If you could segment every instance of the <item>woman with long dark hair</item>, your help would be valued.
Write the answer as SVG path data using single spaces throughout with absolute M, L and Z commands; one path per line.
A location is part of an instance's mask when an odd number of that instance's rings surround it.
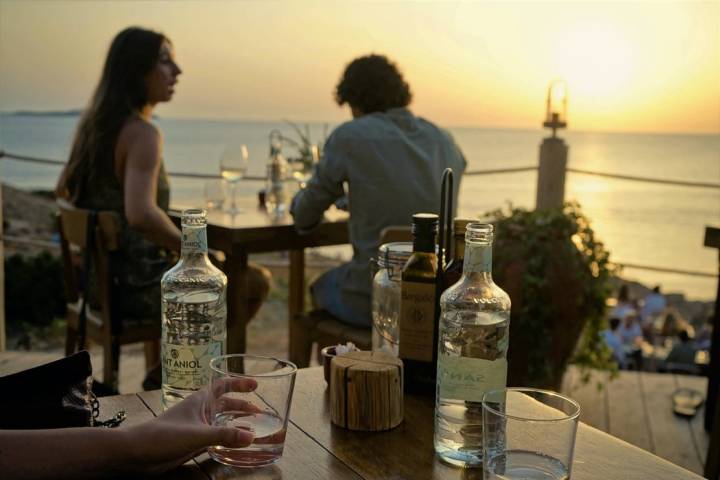
M 160 281 L 163 274 L 171 265 L 169 251 L 180 251 L 181 233 L 166 213 L 169 207 L 169 185 L 163 162 L 162 135 L 152 121 L 153 110 L 158 103 L 171 101 L 181 70 L 175 60 L 172 43 L 163 34 L 136 27 L 130 27 L 120 32 L 112 41 L 98 86 L 76 132 L 70 158 L 58 181 L 55 195 L 70 201 L 79 208 L 116 211 L 120 217 L 121 227 L 119 246 L 111 261 L 115 306 L 124 316 L 160 319 Z M 250 300 L 251 317 L 257 311 L 269 292 L 270 273 L 266 270 L 253 265 L 248 269 L 247 296 Z M 143 383 L 146 388 L 159 388 L 159 368 L 155 368 L 149 382 Z
M 129 316 L 153 317 L 160 314 L 159 280 L 169 265 L 164 249 L 177 250 L 180 243 L 180 232 L 166 213 L 169 206 L 169 187 L 162 159 L 162 138 L 160 132 L 151 122 L 153 109 L 158 103 L 170 101 L 181 71 L 174 59 L 172 44 L 163 34 L 131 26 L 121 32 L 112 41 L 97 89 L 77 129 L 69 161 L 58 182 L 56 194 L 81 208 L 117 211 L 121 220 L 121 238 L 118 252 L 112 266 L 119 300 L 116 306 Z

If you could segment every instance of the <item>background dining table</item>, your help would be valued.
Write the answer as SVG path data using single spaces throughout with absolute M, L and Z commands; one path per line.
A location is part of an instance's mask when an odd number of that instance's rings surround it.
M 333 207 L 325 213 L 325 220 L 310 232 L 301 234 L 294 227 L 292 217 L 287 213 L 281 216 L 272 215 L 250 198 L 237 201 L 242 211 L 234 215 L 216 209 L 208 210 L 207 221 L 208 247 L 225 253 L 224 270 L 228 278 L 228 316 L 227 353 L 244 353 L 246 349 L 246 326 L 249 319 L 247 289 L 248 258 L 250 254 L 285 251 L 289 251 L 288 314 L 289 322 L 297 314 L 304 311 L 305 287 L 305 248 L 347 244 L 349 240 L 348 229 L 348 213 Z M 176 224 L 180 226 L 181 210 L 174 210 L 169 213 Z
M 298 370 L 292 402 L 285 449 L 282 458 L 272 466 L 254 469 L 234 468 L 217 463 L 204 453 L 179 468 L 167 473 L 165 478 L 212 479 L 248 478 L 253 479 L 387 479 L 464 479 L 483 479 L 482 471 L 477 469 L 459 469 L 444 464 L 434 455 L 433 446 L 434 402 L 432 398 L 406 395 L 404 399 L 404 421 L 396 428 L 382 432 L 363 432 L 346 430 L 331 423 L 329 393 L 321 367 Z M 702 477 L 592 427 L 580 421 L 577 435 L 572 473 L 572 479 L 682 480 L 701 479 Z M 120 428 L 150 419 L 160 413 L 160 391 L 149 391 L 135 394 L 100 398 L 101 419 L 123 409 L 128 417 Z

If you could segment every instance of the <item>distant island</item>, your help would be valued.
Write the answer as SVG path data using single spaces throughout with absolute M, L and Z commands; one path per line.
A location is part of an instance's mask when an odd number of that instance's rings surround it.
M 75 117 L 80 115 L 83 110 L 79 109 L 71 109 L 69 110 L 64 110 L 44 111 L 22 110 L 15 111 L 9 112 L 2 112 L 2 115 L 13 116 L 41 116 L 64 117 Z
M 80 109 L 70 109 L 68 110 L 50 110 L 46 111 L 34 110 L 21 110 L 6 112 L 0 112 L 0 116 L 9 116 L 32 117 L 79 117 L 84 111 Z M 156 120 L 160 118 L 157 114 L 153 114 L 152 118 Z

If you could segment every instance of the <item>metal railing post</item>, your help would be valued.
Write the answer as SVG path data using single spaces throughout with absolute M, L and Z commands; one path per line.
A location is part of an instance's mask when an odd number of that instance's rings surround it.
M 5 294 L 4 279 L 4 238 L 2 224 L 3 226 L 2 199 L 2 185 L 0 182 L 0 260 L 2 260 L 2 264 L 0 266 L 0 352 L 4 351 L 6 347 L 5 309 L 4 292 Z
M 536 210 L 560 207 L 564 204 L 565 181 L 568 152 L 568 146 L 561 138 L 555 137 L 549 137 L 544 139 L 540 146 L 538 176 L 537 181 L 536 204 Z

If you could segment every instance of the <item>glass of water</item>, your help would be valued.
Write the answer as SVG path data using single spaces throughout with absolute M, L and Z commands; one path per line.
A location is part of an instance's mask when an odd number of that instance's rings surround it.
M 204 188 L 204 192 L 207 210 L 211 210 L 215 209 L 222 210 L 225 199 L 226 182 L 220 178 L 206 181 Z
M 483 464 L 485 480 L 511 480 L 516 479 L 547 480 L 564 480 L 570 478 L 580 407 L 576 401 L 554 392 L 529 388 L 505 388 L 486 392 L 482 400 L 483 414 Z
M 290 362 L 274 358 L 245 354 L 232 354 L 214 358 L 210 361 L 211 377 L 208 396 L 204 408 L 204 417 L 209 424 L 219 426 L 231 426 L 253 432 L 255 438 L 250 446 L 242 448 L 229 448 L 222 446 L 213 446 L 208 448 L 209 455 L 219 462 L 228 465 L 243 467 L 257 467 L 271 464 L 279 460 L 282 455 L 286 435 L 288 418 L 297 368 Z M 254 389 L 247 389 L 246 385 L 256 385 Z

